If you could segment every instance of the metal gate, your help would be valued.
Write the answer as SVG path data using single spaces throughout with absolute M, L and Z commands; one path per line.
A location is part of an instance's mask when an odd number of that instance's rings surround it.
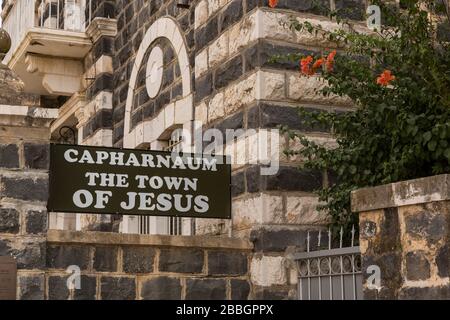
M 354 246 L 355 230 L 353 227 L 351 237 L 351 244 L 347 247 L 343 247 L 343 231 L 341 228 L 339 246 L 336 248 L 332 248 L 332 236 L 330 231 L 326 232 L 328 242 L 324 247 L 321 243 L 323 233 L 319 231 L 317 242 L 317 246 L 313 247 L 309 244 L 311 243 L 310 232 L 307 236 L 307 252 L 297 253 L 293 256 L 297 266 L 298 274 L 298 300 L 362 300 L 363 294 L 362 286 L 361 257 L 359 246 Z

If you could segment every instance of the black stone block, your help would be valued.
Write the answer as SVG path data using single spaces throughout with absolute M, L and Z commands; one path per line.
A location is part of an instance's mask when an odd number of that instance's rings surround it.
M 220 89 L 226 86 L 233 81 L 238 79 L 239 77 L 243 75 L 243 59 L 241 55 L 237 56 L 222 66 L 217 69 L 214 76 L 214 83 L 215 89 L 219 90 Z
M 21 245 L 20 249 L 11 249 L 10 253 L 16 258 L 17 264 L 17 269 L 41 269 L 45 268 L 46 246 L 46 242 L 42 240 L 34 240 L 28 240 Z
M 209 279 L 205 280 L 195 279 L 186 279 L 186 300 L 226 300 L 226 281 L 221 279 Z
M 48 214 L 47 211 L 28 211 L 26 217 L 26 232 L 30 234 L 36 234 L 45 233 L 47 230 L 47 218 Z
M 330 2 L 327 0 L 304 0 L 300 1 L 284 0 L 279 0 L 277 5 L 277 9 L 289 9 L 301 12 L 306 12 L 315 14 L 320 15 L 325 15 L 329 12 L 330 8 Z
M 144 281 L 141 286 L 141 298 L 145 300 L 181 300 L 181 288 L 180 279 L 161 276 L 163 277 L 158 277 L 148 280 Z
M 247 300 L 249 299 L 250 287 L 249 282 L 246 280 L 232 279 L 230 280 L 231 290 L 231 300 Z
M 67 286 L 67 282 L 68 278 L 69 277 L 51 276 L 48 279 L 48 299 L 51 300 L 68 300 L 70 292 Z
M 254 251 L 271 252 L 284 252 L 288 246 L 293 246 L 297 247 L 299 251 L 306 251 L 307 239 L 307 232 L 299 230 L 273 230 L 260 229 L 251 231 L 250 239 L 254 244 Z
M 421 280 L 427 280 L 430 276 L 430 264 L 425 255 L 424 252 L 416 251 L 418 252 L 408 252 L 406 255 L 406 276 L 408 280 L 414 280 L 412 281 Z
M 155 254 L 155 250 L 151 248 L 143 247 L 123 247 L 123 271 L 127 273 L 149 273 L 153 272 L 153 267 Z
M 246 170 L 245 175 L 246 173 L 247 192 L 251 193 L 255 193 L 260 191 L 261 189 L 261 167 L 259 166 L 251 166 Z
M 45 288 L 45 282 L 44 275 L 38 275 L 34 276 L 18 276 L 18 286 L 19 300 L 44 300 Z
M 0 167 L 7 168 L 18 168 L 19 166 L 19 158 L 18 149 L 17 145 L 11 144 L 7 145 L 0 145 Z
M 16 234 L 19 232 L 20 226 L 20 215 L 18 211 L 14 209 L 10 209 L 2 208 L 0 210 L 0 233 L 7 233 Z
M 245 192 L 245 185 L 244 172 L 242 171 L 232 175 L 231 180 L 231 191 L 232 197 L 236 197 Z
M 259 0 L 245 0 L 246 4 L 246 12 L 249 12 L 258 6 Z
M 170 90 L 166 90 L 158 95 L 155 100 L 155 115 L 157 115 L 166 105 L 170 103 Z
M 114 54 L 114 38 L 112 37 L 106 36 L 102 36 L 94 45 L 92 52 L 93 56 L 93 61 L 97 61 L 100 57 L 104 55 L 107 56 L 113 56 Z
M 38 144 L 24 143 L 24 150 L 25 166 L 29 168 L 36 169 L 48 169 L 49 165 L 49 144 Z
M 366 7 L 365 1 L 361 0 L 336 0 L 335 5 L 337 12 L 337 16 L 344 19 L 356 20 L 361 21 L 359 20 L 364 20 L 365 16 Z
M 81 270 L 85 270 L 88 268 L 90 260 L 90 247 L 86 246 L 68 245 L 48 245 L 47 248 L 47 255 L 46 259 L 47 263 L 47 267 L 51 269 L 66 269 L 72 265 L 77 265 Z
M 402 289 L 399 294 L 398 299 L 401 300 L 450 300 L 450 287 L 448 284 L 447 286 L 425 287 L 407 287 Z
M 371 274 L 365 272 L 369 266 L 374 265 L 378 266 L 381 271 L 381 285 L 383 288 L 377 294 L 377 299 L 396 299 L 398 294 L 398 290 L 402 285 L 403 281 L 401 272 L 402 258 L 401 253 L 396 252 L 390 253 L 391 252 L 381 255 L 371 255 L 367 254 L 362 256 L 362 273 L 364 282 L 368 280 L 368 278 Z
M 212 75 L 211 73 L 207 73 L 207 74 L 195 80 L 195 101 L 198 102 L 202 100 L 211 94 L 213 89 L 213 84 Z
M 213 275 L 246 275 L 248 271 L 248 256 L 244 253 L 221 251 L 208 251 L 208 274 Z
M 160 251 L 159 264 L 159 271 L 167 272 L 188 273 L 200 273 L 203 271 L 204 255 L 203 250 L 197 249 L 163 249 Z
M 314 192 L 322 187 L 322 173 L 317 171 L 311 170 L 301 170 L 295 167 L 281 167 L 276 175 L 267 176 L 265 177 L 266 181 L 265 190 L 272 191 L 297 191 Z
M 429 208 L 424 207 L 424 210 L 415 214 L 406 216 L 405 219 L 406 233 L 415 238 L 420 239 L 425 239 L 429 242 L 434 244 L 445 237 L 446 233 L 446 223 L 444 215 L 440 213 L 433 215 L 430 211 L 429 213 Z
M 39 201 L 46 202 L 48 199 L 48 179 L 44 179 L 40 178 L 36 179 L 22 178 L 17 178 L 3 177 L 1 181 L 4 187 L 0 192 L 0 196 L 23 200 L 28 201 Z
M 101 300 L 136 300 L 136 284 L 134 278 L 118 277 L 101 277 Z
M 117 267 L 118 263 L 117 261 L 118 251 L 118 247 L 113 247 L 107 246 L 109 247 L 96 247 L 95 249 L 93 266 L 95 271 L 107 271 L 112 272 L 117 271 Z
M 74 300 L 95 300 L 96 298 L 96 277 L 90 276 L 82 275 L 80 279 L 81 281 L 81 288 L 76 290 L 74 290 Z
M 242 19 L 243 13 L 243 1 L 241 0 L 233 0 L 222 12 L 220 15 L 219 22 L 220 29 L 219 32 L 221 33 L 228 28 L 233 24 Z
M 244 117 L 243 112 L 239 112 L 225 119 L 221 122 L 217 123 L 214 127 L 222 132 L 225 141 L 226 141 L 226 137 L 227 129 L 231 130 L 235 130 L 244 128 Z
M 198 52 L 201 50 L 209 43 L 213 40 L 217 38 L 219 34 L 218 31 L 218 18 L 216 17 L 212 19 L 206 24 L 206 25 L 200 28 L 195 30 L 195 40 L 196 48 Z
M 438 250 L 435 261 L 438 269 L 438 275 L 441 277 L 449 277 L 450 275 L 450 249 L 449 244 L 443 246 Z

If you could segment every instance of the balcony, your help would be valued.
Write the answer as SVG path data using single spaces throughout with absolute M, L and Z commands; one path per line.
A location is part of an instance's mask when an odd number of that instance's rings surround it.
M 81 90 L 81 79 L 83 72 L 83 59 L 93 46 L 90 38 L 86 35 L 85 30 L 91 19 L 90 10 L 91 0 L 4 0 L 2 14 L 3 28 L 7 30 L 11 37 L 12 43 L 11 49 L 3 61 L 21 77 L 25 84 L 25 92 L 43 95 L 68 96 Z

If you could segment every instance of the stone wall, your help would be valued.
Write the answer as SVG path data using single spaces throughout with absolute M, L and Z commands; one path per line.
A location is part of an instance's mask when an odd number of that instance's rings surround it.
M 46 109 L 13 105 L 0 105 L 0 256 L 12 256 L 17 260 L 18 274 L 18 295 L 23 298 L 39 298 L 31 288 L 42 286 L 44 282 L 44 277 L 46 246 L 47 218 L 48 179 L 50 123 L 57 115 L 57 110 Z M 22 99 L 22 95 L 16 91 L 10 100 L 14 102 Z
M 109 233 L 49 231 L 48 236 L 46 259 L 45 285 L 40 288 L 34 287 L 36 294 L 46 299 L 131 300 L 138 299 L 171 299 L 175 300 L 186 299 L 191 300 L 200 299 L 211 300 L 248 299 L 252 297 L 248 271 L 252 245 L 246 241 L 235 239 L 222 239 L 203 237 L 180 237 L 110 234 Z M 69 275 L 65 270 L 73 264 L 81 268 L 81 290 L 68 290 L 66 283 Z
M 365 272 L 364 291 L 364 299 L 450 299 L 450 175 L 440 175 L 355 191 L 352 195 L 352 207 L 354 212 L 358 212 L 360 217 L 360 242 L 362 258 L 362 270 L 366 270 L 371 265 L 376 265 L 380 267 L 381 275 L 381 287 L 376 289 L 369 288 L 366 280 L 370 275 Z
M 238 0 L 210 0 L 192 1 L 189 9 L 179 9 L 173 1 L 120 1 L 116 2 L 117 35 L 115 39 L 113 114 L 113 144 L 118 147 L 162 149 L 166 146 L 172 130 L 178 127 L 190 127 L 193 120 L 202 121 L 204 128 L 229 129 L 275 129 L 279 125 L 287 125 L 291 128 L 303 132 L 316 141 L 327 144 L 332 143 L 327 128 L 308 128 L 302 125 L 295 108 L 300 104 L 312 110 L 346 111 L 351 105 L 348 99 L 318 95 L 314 90 L 321 85 L 319 79 L 300 77 L 298 62 L 273 63 L 271 57 L 277 54 L 302 53 L 307 54 L 325 52 L 333 48 L 333 44 L 305 33 L 295 33 L 282 24 L 291 18 L 320 24 L 328 29 L 336 28 L 337 24 L 328 20 L 311 2 L 280 1 L 277 9 L 268 8 L 268 1 Z M 298 170 L 299 159 L 286 158 L 283 151 L 290 145 L 283 135 L 278 149 L 270 151 L 280 157 L 280 170 L 274 176 L 262 177 L 250 138 L 243 137 L 224 146 L 224 151 L 237 160 L 233 167 L 232 185 L 233 195 L 233 220 L 231 224 L 226 222 L 196 219 L 195 225 L 197 234 L 223 235 L 230 233 L 239 237 L 248 238 L 253 228 L 260 225 L 291 228 L 325 224 L 327 219 L 315 210 L 317 199 L 312 192 L 328 181 L 321 172 L 307 172 Z M 157 48 L 162 48 L 161 85 L 155 88 L 155 95 L 149 98 L 146 69 L 148 57 Z M 337 8 L 346 7 L 345 15 L 361 26 L 366 2 L 354 0 L 336 3 Z M 331 1 L 323 1 L 322 5 L 329 7 Z M 160 21 L 162 17 L 168 17 L 170 22 Z M 171 30 L 170 35 L 165 34 L 164 29 Z

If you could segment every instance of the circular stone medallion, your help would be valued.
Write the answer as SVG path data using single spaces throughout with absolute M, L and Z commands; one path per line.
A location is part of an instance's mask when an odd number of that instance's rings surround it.
M 151 52 L 147 63 L 146 72 L 146 87 L 149 98 L 155 98 L 159 92 L 161 87 L 163 75 L 163 50 L 159 47 L 154 47 Z

